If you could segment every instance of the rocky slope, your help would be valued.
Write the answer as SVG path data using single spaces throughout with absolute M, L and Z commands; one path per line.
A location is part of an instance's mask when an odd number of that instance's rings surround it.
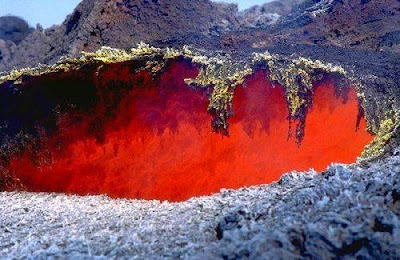
M 141 41 L 149 41 L 177 35 L 183 35 L 191 33 L 197 33 L 205 37 L 212 35 L 218 35 L 224 32 L 237 28 L 239 24 L 235 17 L 237 6 L 223 3 L 214 3 L 208 0 L 197 0 L 151 1 L 143 0 L 139 1 L 103 0 L 99 1 L 89 0 L 84 0 L 77 7 L 72 14 L 68 16 L 62 25 L 53 27 L 44 31 L 39 28 L 17 47 L 14 49 L 10 49 L 7 61 L 0 62 L 0 71 L 6 70 L 15 66 L 19 67 L 26 66 L 35 66 L 39 63 L 53 63 L 64 55 L 79 55 L 81 51 L 94 51 L 104 45 L 119 48 L 131 48 Z
M 266 7 L 255 7 L 244 12 L 239 20 L 245 28 L 233 33 L 227 33 L 213 42 L 218 48 L 245 49 L 256 48 L 267 48 L 274 45 L 293 45 L 304 44 L 316 46 L 334 46 L 344 48 L 396 52 L 400 52 L 400 2 L 396 0 L 371 1 L 353 0 L 336 1 L 328 0 L 306 0 L 298 5 L 294 5 L 289 13 L 280 17 L 276 15 L 271 16 Z
M 323 0 L 321 1 L 306 1 L 300 9 L 284 19 L 274 32 L 275 37 L 279 38 L 280 40 L 295 43 L 301 42 L 311 44 L 318 44 L 331 45 L 349 48 L 350 47 L 378 50 L 400 50 L 400 2 L 396 0 L 368 1 L 360 0 L 347 0 L 341 1 Z
M 0 18 L 0 63 L 8 64 L 12 63 L 12 55 L 16 50 L 18 44 L 26 38 L 29 34 L 33 32 L 33 28 L 30 28 L 26 21 L 20 18 L 13 16 L 4 16 Z
M 237 16 L 241 24 L 241 26 L 251 28 L 269 27 L 277 22 L 280 18 L 285 16 L 289 14 L 299 5 L 306 0 L 276 0 L 271 2 L 266 3 L 260 6 L 258 5 L 250 8 L 238 13 Z
M 30 28 L 26 21 L 20 18 L 13 16 L 2 16 L 4 17 L 0 17 L 0 40 L 9 41 L 11 41 L 18 45 L 18 44 L 26 38 L 33 30 L 33 28 Z
M 193 43 L 197 48 L 220 49 L 233 53 L 240 49 L 264 48 L 275 44 L 294 44 L 325 45 L 350 48 L 395 51 L 400 51 L 400 2 L 396 0 L 368 1 L 356 0 L 333 1 L 329 0 L 294 0 L 276 1 L 238 13 L 237 6 L 212 2 L 208 0 L 184 1 L 134 1 L 104 0 L 100 1 L 84 0 L 62 24 L 43 31 L 40 27 L 17 46 L 0 41 L 3 59 L 0 63 L 0 71 L 9 70 L 14 67 L 35 66 L 39 63 L 52 64 L 64 55 L 79 55 L 81 51 L 94 51 L 104 45 L 119 48 L 129 49 L 135 46 L 137 42 L 143 41 L 163 47 L 168 46 L 181 46 Z

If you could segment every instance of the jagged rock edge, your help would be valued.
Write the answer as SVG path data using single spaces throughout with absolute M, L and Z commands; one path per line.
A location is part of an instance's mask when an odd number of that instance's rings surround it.
M 338 82 L 336 87 L 340 88 L 345 85 L 354 85 L 360 104 L 360 112 L 364 112 L 369 104 L 364 94 L 366 88 L 361 82 L 360 78 L 351 71 L 343 69 L 343 67 L 301 57 L 279 55 L 267 53 L 253 53 L 251 57 L 237 61 L 233 60 L 229 54 L 220 53 L 210 54 L 203 50 L 197 50 L 185 45 L 182 49 L 166 48 L 156 48 L 142 42 L 137 47 L 128 51 L 109 47 L 104 47 L 93 53 L 82 52 L 81 58 L 67 57 L 61 57 L 59 61 L 53 65 L 39 65 L 34 68 L 27 68 L 16 70 L 6 73 L 0 73 L 0 85 L 7 84 L 15 86 L 21 85 L 27 78 L 40 76 L 51 73 L 63 73 L 73 70 L 79 70 L 87 65 L 97 65 L 97 72 L 105 65 L 135 61 L 136 71 L 145 70 L 149 71 L 153 76 L 157 76 L 165 67 L 168 61 L 182 59 L 197 65 L 200 71 L 197 77 L 184 80 L 189 86 L 212 89 L 209 98 L 208 110 L 213 116 L 213 129 L 217 132 L 227 135 L 229 134 L 229 124 L 228 120 L 232 115 L 233 110 L 232 104 L 235 88 L 245 83 L 246 78 L 259 69 L 267 69 L 270 80 L 283 86 L 285 90 L 285 96 L 290 113 L 288 118 L 299 122 L 296 131 L 296 139 L 299 145 L 304 135 L 305 120 L 307 115 L 308 107 L 312 105 L 312 99 L 307 100 L 299 93 L 306 93 L 311 97 L 314 90 L 313 84 L 328 75 L 333 76 Z M 387 145 L 400 129 L 400 115 L 399 110 L 393 108 L 394 112 L 389 110 L 383 118 L 377 118 L 366 113 L 367 125 L 370 132 L 376 135 L 375 139 L 366 147 L 360 158 L 362 160 L 380 157 L 388 153 L 392 149 L 387 149 Z

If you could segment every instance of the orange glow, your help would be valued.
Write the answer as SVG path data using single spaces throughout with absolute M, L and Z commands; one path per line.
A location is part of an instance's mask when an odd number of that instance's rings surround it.
M 223 188 L 235 188 L 268 183 L 278 180 L 282 174 L 292 170 L 307 170 L 311 168 L 321 171 L 333 162 L 353 163 L 364 148 L 374 138 L 366 130 L 366 123 L 363 118 L 357 132 L 356 125 L 359 110 L 355 92 L 352 88 L 347 94 L 347 100 L 335 96 L 333 83 L 327 82 L 316 87 L 313 106 L 306 119 L 305 135 L 301 145 L 297 145 L 294 137 L 288 138 L 289 129 L 288 110 L 282 86 L 272 87 L 264 72 L 260 71 L 249 78 L 244 87 L 237 87 L 234 100 L 234 115 L 230 120 L 229 137 L 213 132 L 211 126 L 212 116 L 207 112 L 208 100 L 206 92 L 202 90 L 194 90 L 184 84 L 183 78 L 196 76 L 198 70 L 185 63 L 175 63 L 157 80 L 152 80 L 148 73 L 142 72 L 130 76 L 126 67 L 103 72 L 103 80 L 118 77 L 127 84 L 138 84 L 123 92 L 123 97 L 115 104 L 113 85 L 98 86 L 100 99 L 96 112 L 67 115 L 61 118 L 59 124 L 60 130 L 52 136 L 43 139 L 40 151 L 26 151 L 13 158 L 7 167 L 15 174 L 30 191 L 62 192 L 77 194 L 107 194 L 113 197 L 120 197 L 180 201 L 196 196 L 212 194 Z M 31 161 L 33 152 L 39 160 Z M 70 118 L 84 118 L 84 120 L 74 120 Z

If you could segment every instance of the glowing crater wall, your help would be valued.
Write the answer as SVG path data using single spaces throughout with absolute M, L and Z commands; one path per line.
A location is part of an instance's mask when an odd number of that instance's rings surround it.
M 374 137 L 366 131 L 366 121 L 362 118 L 357 129 L 357 118 L 359 114 L 359 105 L 353 87 L 337 96 L 333 82 L 325 81 L 316 86 L 313 105 L 306 118 L 305 136 L 299 147 L 294 137 L 290 137 L 289 113 L 282 86 L 272 86 L 265 71 L 259 71 L 248 78 L 244 85 L 237 87 L 233 101 L 234 113 L 230 119 L 229 137 L 214 132 L 211 126 L 212 115 L 207 112 L 209 94 L 203 89 L 194 89 L 184 84 L 184 79 L 196 77 L 198 69 L 185 62 L 177 62 L 168 67 L 159 79 L 155 80 L 145 71 L 133 74 L 127 66 L 117 65 L 108 67 L 93 81 L 96 86 L 96 96 L 85 109 L 73 109 L 58 114 L 53 131 L 43 130 L 38 143 L 15 154 L 3 165 L 9 172 L 18 178 L 28 191 L 62 192 L 77 194 L 106 194 L 117 197 L 179 201 L 195 196 L 212 194 L 223 188 L 234 188 L 267 183 L 278 180 L 281 175 L 292 170 L 307 170 L 311 168 L 321 171 L 333 162 L 352 163 Z M 82 83 L 80 89 L 87 87 Z

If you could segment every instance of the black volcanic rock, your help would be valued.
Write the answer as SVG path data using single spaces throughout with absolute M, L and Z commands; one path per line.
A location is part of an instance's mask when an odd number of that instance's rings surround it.
M 279 46 L 283 49 L 288 45 L 334 46 L 344 48 L 379 51 L 400 52 L 400 1 L 396 0 L 372 1 L 346 0 L 339 1 L 327 0 L 306 0 L 301 3 L 292 7 L 290 12 L 279 17 L 275 23 L 270 18 L 271 12 L 266 9 L 262 13 L 262 7 L 256 7 L 249 9 L 247 14 L 242 13 L 237 15 L 242 27 L 241 31 L 228 32 L 209 43 L 219 49 L 253 50 L 252 49 L 262 50 L 271 46 Z
M 12 62 L 11 57 L 13 52 L 15 51 L 16 47 L 15 43 L 14 43 L 11 41 L 5 41 L 0 39 L 0 63 L 10 63 Z
M 255 28 L 259 28 L 268 27 L 275 23 L 283 16 L 290 14 L 293 10 L 295 8 L 306 0 L 274 0 L 276 1 L 269 2 L 262 5 L 257 5 L 238 13 L 237 16 L 240 22 L 243 27 Z
M 63 24 L 43 31 L 39 28 L 18 45 L 5 47 L 5 43 L 0 44 L 3 58 L 0 62 L 0 72 L 16 67 L 37 66 L 38 63 L 49 64 L 56 62 L 60 57 L 66 55 L 79 56 L 82 51 L 94 51 L 103 46 L 128 49 L 143 41 L 159 47 L 193 45 L 197 48 L 212 50 L 221 50 L 232 53 L 258 51 L 273 46 L 298 44 L 336 46 L 336 47 L 390 51 L 400 51 L 400 2 L 396 0 L 372 1 L 346 0 L 341 1 L 323 0 L 290 0 L 276 1 L 252 8 L 242 12 L 237 12 L 237 5 L 215 3 L 208 0 L 161 1 L 83 0 Z
M 20 18 L 13 16 L 4 16 L 0 18 L 0 64 L 9 64 L 13 63 L 12 55 L 16 50 L 16 46 L 26 38 L 33 30 L 33 28 L 30 28 L 27 22 Z
M 273 33 L 274 37 L 282 41 L 293 43 L 300 43 L 326 45 L 331 45 L 348 48 L 356 48 L 378 50 L 400 50 L 400 1 L 396 0 L 371 1 L 347 0 L 338 1 L 328 0 L 308 0 L 295 12 L 294 12 L 283 20 Z
M 18 44 L 26 38 L 33 30 L 33 28 L 30 28 L 27 22 L 24 20 L 20 18 L 13 16 L 2 16 L 4 17 L 0 17 L 0 39 L 6 41 L 11 41 L 15 43 L 16 44 Z
M 49 64 L 55 62 L 63 55 L 80 55 L 81 51 L 94 51 L 104 46 L 126 49 L 134 47 L 141 41 L 149 42 L 153 40 L 168 38 L 176 35 L 180 36 L 191 33 L 200 33 L 202 37 L 217 36 L 221 34 L 238 28 L 239 24 L 235 16 L 238 10 L 236 5 L 219 3 L 215 3 L 208 0 L 180 0 L 164 1 L 156 0 L 152 1 L 144 0 L 102 0 L 98 1 L 90 0 L 84 0 L 77 7 L 72 14 L 68 16 L 62 25 L 53 27 L 45 31 L 37 30 L 18 46 L 14 53 L 10 62 L 0 62 L 0 71 L 8 70 L 14 66 L 20 67 L 27 66 L 35 66 L 39 63 Z

